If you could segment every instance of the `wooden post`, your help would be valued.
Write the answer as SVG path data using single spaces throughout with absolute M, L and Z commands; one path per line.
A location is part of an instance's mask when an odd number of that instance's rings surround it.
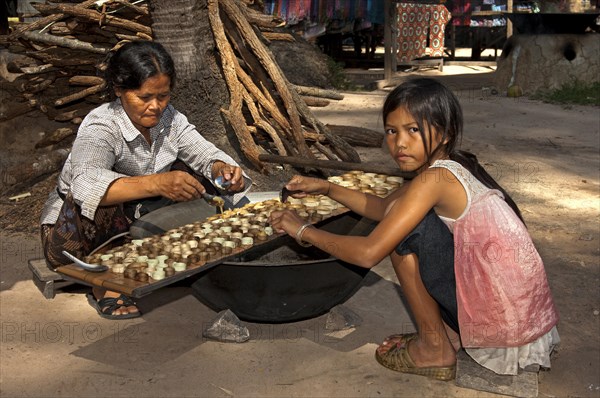
M 508 38 L 513 35 L 513 26 L 511 21 L 507 17 L 507 38 Z M 507 11 L 508 13 L 512 13 L 513 11 L 513 0 L 507 0 Z
M 384 3 L 384 58 L 384 78 L 387 84 L 390 82 L 397 69 L 396 38 L 394 34 L 394 30 L 392 27 L 396 22 L 396 8 L 393 0 L 385 0 Z

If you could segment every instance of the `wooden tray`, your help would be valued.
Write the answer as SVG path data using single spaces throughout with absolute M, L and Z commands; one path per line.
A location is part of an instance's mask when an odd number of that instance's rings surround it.
M 82 283 L 89 286 L 100 287 L 113 291 L 119 292 L 131 297 L 138 298 L 148 294 L 158 289 L 169 285 L 210 269 L 228 260 L 236 257 L 242 253 L 251 251 L 263 245 L 288 236 L 287 234 L 275 234 L 270 236 L 264 241 L 255 241 L 254 245 L 245 249 L 240 247 L 234 249 L 232 253 L 210 261 L 197 263 L 189 266 L 186 270 L 178 272 L 171 276 L 160 280 L 153 280 L 150 278 L 148 282 L 143 282 L 128 278 L 125 278 L 123 274 L 114 273 L 110 271 L 100 272 L 94 272 L 86 271 L 74 264 L 65 265 L 57 268 L 56 271 L 61 274 L 74 281 Z M 314 224 L 317 225 L 325 221 L 331 220 L 332 217 L 337 217 L 348 212 L 347 208 L 333 210 L 330 216 Z

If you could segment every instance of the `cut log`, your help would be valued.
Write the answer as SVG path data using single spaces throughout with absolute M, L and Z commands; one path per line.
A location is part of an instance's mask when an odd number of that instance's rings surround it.
M 332 90 L 323 89 L 318 87 L 310 87 L 295 85 L 291 86 L 301 95 L 337 100 L 341 100 L 345 97 L 341 94 Z
M 152 41 L 153 39 L 151 35 L 145 33 L 139 32 L 137 32 L 136 35 L 137 36 L 141 38 L 143 40 Z
M 309 141 L 318 142 L 323 143 L 327 141 L 326 137 L 324 135 L 312 132 L 306 131 L 305 130 L 304 135 L 305 139 Z
M 42 13 L 47 14 L 56 13 L 69 15 L 88 21 L 94 22 L 100 25 L 104 24 L 126 29 L 133 32 L 141 32 L 150 35 L 152 34 L 151 27 L 125 19 L 112 16 L 107 14 L 103 14 L 94 10 L 84 8 L 79 6 L 61 3 L 62 4 L 45 4 L 37 3 L 32 6 Z
M 325 125 L 313 116 L 308 107 L 302 100 L 295 90 L 293 90 L 292 95 L 297 108 L 300 113 L 305 119 L 308 125 L 312 126 L 315 132 L 325 135 L 334 151 L 342 161 L 359 163 L 361 161 L 359 155 L 354 148 L 340 137 L 331 133 Z
M 83 117 L 96 106 L 92 105 L 80 105 L 75 109 L 71 110 L 62 112 L 57 114 L 52 117 L 55 121 L 71 121 L 75 118 L 79 118 Z
M 53 132 L 45 136 L 39 141 L 35 145 L 35 149 L 46 147 L 58 143 L 64 139 L 74 134 L 74 128 L 59 128 Z
M 363 163 L 357 163 L 338 161 L 311 159 L 296 157 L 272 155 L 263 154 L 259 156 L 261 161 L 274 163 L 287 164 L 298 167 L 305 167 L 320 168 L 349 171 L 356 170 L 381 174 L 399 176 L 409 179 L 414 177 L 414 173 L 410 172 L 405 172 L 396 167 L 389 167 L 377 164 Z
M 68 149 L 59 149 L 52 152 L 41 155 L 33 159 L 29 156 L 25 158 L 20 158 L 17 156 L 10 158 L 14 161 L 10 164 L 5 160 L 0 160 L 0 165 L 3 172 L 3 178 L 0 179 L 0 194 L 10 189 L 17 187 L 21 184 L 26 183 L 41 177 L 58 171 L 62 166 L 67 157 L 70 152 Z
M 381 147 L 383 144 L 383 134 L 377 131 L 365 128 L 351 126 L 333 125 L 327 124 L 326 127 L 334 134 L 338 135 L 351 145 L 365 147 Z
M 51 47 L 41 50 L 26 53 L 29 57 L 37 59 L 44 63 L 52 64 L 56 67 L 72 66 L 95 65 L 98 61 L 98 55 L 90 53 L 82 53 L 74 55 L 72 50 L 59 47 Z
M 7 103 L 0 103 L 0 122 L 6 121 L 27 113 L 32 110 L 37 106 L 37 101 L 33 99 L 22 103 L 11 103 L 9 107 Z
M 8 38 L 10 41 L 14 41 L 20 37 L 21 37 L 24 32 L 29 31 L 33 31 L 47 26 L 68 16 L 64 13 L 50 13 L 51 15 L 41 18 L 31 23 L 20 26 L 11 33 Z M 87 0 L 82 3 L 76 6 L 80 8 L 85 9 L 94 5 L 98 0 Z
M 236 69 L 237 75 L 246 88 L 260 104 L 271 116 L 279 125 L 283 130 L 289 132 L 291 127 L 288 121 L 279 110 L 274 100 L 269 95 L 268 99 L 254 83 L 249 75 L 238 65 Z
M 95 46 L 92 44 L 82 41 L 74 39 L 70 39 L 65 37 L 54 36 L 49 34 L 42 34 L 34 32 L 24 32 L 22 36 L 27 39 L 33 41 L 74 49 L 80 50 L 87 51 L 98 54 L 105 54 L 110 50 L 103 47 Z
M 73 34 L 73 30 L 64 22 L 57 22 L 53 24 L 49 27 L 49 32 L 54 35 L 61 36 L 71 35 Z
M 149 11 L 148 11 L 147 7 L 143 7 L 135 5 L 125 0 L 112 0 L 112 3 L 115 3 L 120 4 L 128 8 L 129 8 L 139 14 L 147 16 L 149 15 Z
M 334 153 L 324 145 L 318 142 L 314 142 L 313 148 L 317 149 L 319 152 L 326 156 L 327 159 L 337 161 L 337 159 Z
M 273 16 L 262 13 L 248 7 L 246 4 L 240 3 L 239 5 L 239 9 L 243 14 L 243 15 L 248 22 L 260 28 L 273 28 L 277 26 L 278 22 L 274 21 Z
M 71 85 L 92 86 L 94 86 L 105 83 L 105 81 L 102 77 L 94 76 L 74 76 L 69 79 L 68 83 Z
M 279 154 L 283 156 L 288 154 L 285 147 L 279 135 L 275 129 L 270 124 L 265 122 L 263 118 L 255 104 L 253 99 L 249 92 L 244 92 L 244 98 L 245 102 L 254 120 L 254 125 L 259 128 L 265 131 L 271 138 Z
M 34 94 L 42 91 L 49 87 L 54 81 L 55 81 L 56 77 L 53 73 L 46 78 L 39 77 L 31 80 L 22 85 L 17 85 L 18 89 L 29 94 Z
M 54 101 L 54 106 L 61 106 L 73 102 L 77 100 L 82 99 L 90 95 L 97 93 L 101 91 L 105 88 L 106 84 L 103 83 L 98 85 L 90 87 L 81 91 L 61 98 Z
M 146 39 L 142 39 L 140 36 L 134 35 L 129 35 L 118 33 L 115 34 L 115 35 L 117 39 L 121 40 L 134 41 L 144 40 Z
M 222 21 L 227 36 L 233 49 L 237 52 L 239 67 L 235 70 L 238 75 L 238 79 L 242 79 L 239 73 L 245 73 L 244 68 L 248 71 L 247 75 L 251 75 L 250 80 L 255 82 L 257 87 L 259 84 L 264 96 L 272 100 L 270 93 L 277 91 L 266 71 L 253 53 L 245 45 L 245 40 L 238 31 L 236 26 L 225 14 Z M 287 129 L 289 135 L 291 138 L 291 130 Z M 275 105 L 275 101 L 271 102 Z
M 309 150 L 303 137 L 301 122 L 296 106 L 294 106 L 294 100 L 290 92 L 289 84 L 273 57 L 265 46 L 260 42 L 248 20 L 244 18 L 237 5 L 233 0 L 219 0 L 219 4 L 228 16 L 234 23 L 245 41 L 247 46 L 251 48 L 256 57 L 263 66 L 271 78 L 283 102 L 289 118 L 295 145 L 302 156 L 313 157 Z
M 292 35 L 288 33 L 266 32 L 262 32 L 262 34 L 265 38 L 266 39 L 270 41 L 283 41 L 292 42 L 296 41 L 293 35 Z
M 23 73 L 28 74 L 37 74 L 44 73 L 56 70 L 52 64 L 46 64 L 42 65 L 36 66 L 21 67 L 20 69 Z
M 302 100 L 306 103 L 307 106 L 318 107 L 325 107 L 329 105 L 330 101 L 325 99 L 316 97 L 308 96 L 301 96 Z
M 257 159 L 261 151 L 255 143 L 246 125 L 242 110 L 243 93 L 245 89 L 239 81 L 235 73 L 237 60 L 228 42 L 219 14 L 219 0 L 208 0 L 208 13 L 211 26 L 219 53 L 221 57 L 222 68 L 230 93 L 230 103 L 228 109 L 220 109 L 228 120 L 234 131 L 240 143 L 241 148 L 249 160 L 261 171 L 265 171 L 265 165 Z

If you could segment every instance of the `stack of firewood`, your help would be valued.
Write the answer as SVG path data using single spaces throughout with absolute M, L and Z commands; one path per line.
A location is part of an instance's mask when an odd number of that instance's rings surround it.
M 251 9 L 249 0 L 208 0 L 210 22 L 221 61 L 223 74 L 231 95 L 231 102 L 221 110 L 235 132 L 245 156 L 260 170 L 265 170 L 264 155 L 274 152 L 278 155 L 360 162 L 358 155 L 351 146 L 353 135 L 351 129 L 337 129 L 334 133 L 312 116 L 308 106 L 326 106 L 329 99 L 338 100 L 344 98 L 336 92 L 316 88 L 295 86 L 289 83 L 264 45 L 271 40 L 295 40 L 292 35 L 275 31 L 276 22 L 272 17 Z M 153 39 L 152 22 L 147 0 L 94 0 L 59 2 L 53 0 L 49 3 L 33 3 L 42 17 L 34 22 L 20 25 L 8 37 L 5 44 L 10 50 L 25 56 L 12 61 L 8 68 L 17 77 L 14 82 L 22 96 L 27 100 L 0 117 L 0 122 L 37 107 L 53 120 L 70 122 L 69 126 L 46 135 L 35 147 L 42 147 L 54 144 L 75 133 L 77 126 L 90 110 L 106 100 L 105 83 L 102 77 L 106 55 L 128 41 Z M 256 138 L 257 134 L 270 137 L 270 150 L 261 147 Z M 362 131 L 357 134 L 367 141 L 373 136 Z M 339 137 L 345 132 L 351 133 L 347 141 Z
M 35 147 L 42 147 L 56 143 L 75 133 L 76 127 L 90 110 L 105 101 L 105 82 L 102 77 L 105 57 L 108 52 L 131 40 L 152 40 L 151 21 L 147 5 L 137 1 L 115 0 L 107 1 L 87 0 L 82 2 L 60 3 L 32 3 L 41 17 L 33 22 L 20 24 L 8 37 L 6 45 L 10 51 L 22 55 L 13 58 L 6 68 L 16 77 L 13 83 L 27 101 L 19 103 L 3 115 L 0 120 L 6 120 L 37 107 L 51 119 L 62 122 L 72 122 L 68 127 L 60 128 L 44 137 Z

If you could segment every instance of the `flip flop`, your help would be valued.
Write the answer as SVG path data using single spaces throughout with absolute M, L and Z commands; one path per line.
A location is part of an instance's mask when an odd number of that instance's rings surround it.
M 136 305 L 136 303 L 128 297 L 123 295 L 116 297 L 107 297 L 97 300 L 90 292 L 87 296 L 88 302 L 98 313 L 102 318 L 114 320 L 123 319 L 132 319 L 141 316 L 141 312 L 138 310 L 137 312 L 117 315 L 113 314 L 115 310 L 123 306 L 127 307 Z
M 403 373 L 419 375 L 425 376 L 434 379 L 444 381 L 454 380 L 456 373 L 456 366 L 441 366 L 419 367 L 415 364 L 408 351 L 409 342 L 415 338 L 416 336 L 405 341 L 405 344 L 397 344 L 393 346 L 385 353 L 380 355 L 378 351 L 375 352 L 375 358 L 380 364 L 389 369 Z

